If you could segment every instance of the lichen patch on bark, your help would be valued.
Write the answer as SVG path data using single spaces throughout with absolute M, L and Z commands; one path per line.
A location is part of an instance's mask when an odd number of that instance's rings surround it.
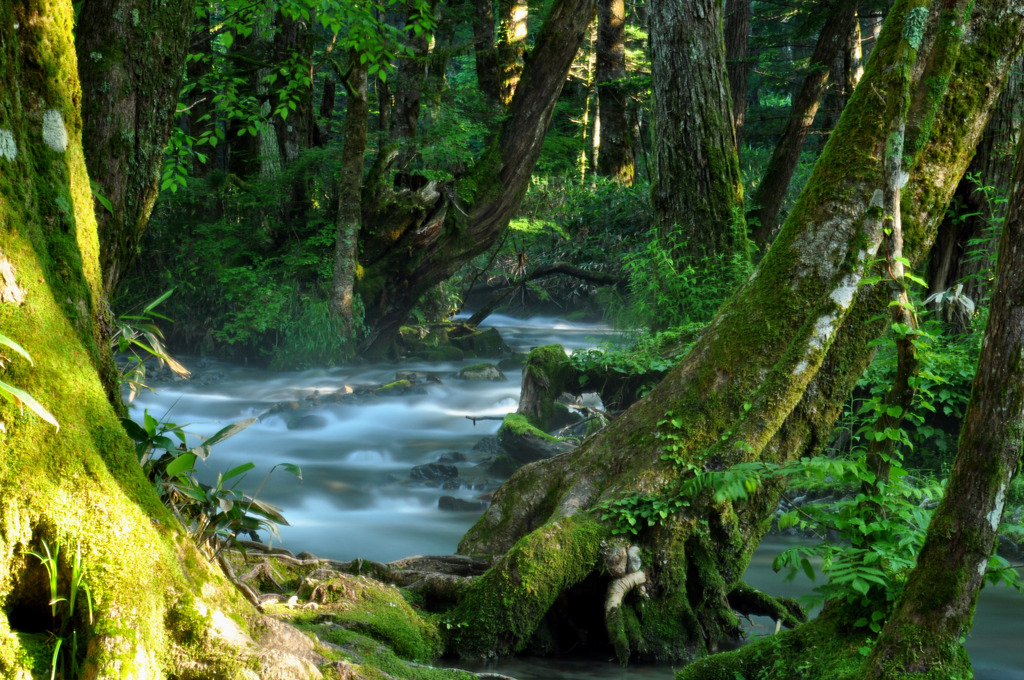
M 0 302 L 11 302 L 15 304 L 21 304 L 25 298 L 25 291 L 17 284 L 13 265 L 6 257 L 0 254 Z

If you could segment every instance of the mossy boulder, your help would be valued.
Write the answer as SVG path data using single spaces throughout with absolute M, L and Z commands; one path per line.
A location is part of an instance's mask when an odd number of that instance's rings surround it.
M 375 390 L 375 394 L 379 396 L 386 396 L 390 395 L 403 394 L 409 391 L 413 384 L 408 380 L 398 380 L 382 385 Z
M 518 414 L 509 414 L 505 418 L 497 436 L 502 447 L 517 463 L 522 464 L 545 459 L 572 449 L 574 444 L 559 439 L 533 426 L 526 417 Z
M 450 333 L 450 341 L 452 345 L 462 350 L 466 355 L 484 358 L 499 358 L 510 351 L 496 328 L 490 328 L 485 330 L 473 330 L 462 334 Z
M 497 365 L 489 363 L 479 363 L 465 367 L 458 372 L 457 377 L 460 379 L 470 381 L 490 381 L 494 382 L 503 381 L 507 381 L 507 377 Z

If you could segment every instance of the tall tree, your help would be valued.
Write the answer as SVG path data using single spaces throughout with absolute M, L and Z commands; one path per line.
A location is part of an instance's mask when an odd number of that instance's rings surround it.
M 372 357 L 388 353 L 399 328 L 420 298 L 429 289 L 449 277 L 459 266 L 491 246 L 503 232 L 524 194 L 561 89 L 594 10 L 594 0 L 559 0 L 550 8 L 500 128 L 485 153 L 465 175 L 447 182 L 429 181 L 409 184 L 393 167 L 398 154 L 387 149 L 376 157 L 363 193 L 363 222 L 360 237 L 360 263 L 365 273 L 356 286 L 366 309 L 368 332 L 359 349 Z
M 961 435 L 959 452 L 942 500 L 933 515 L 922 549 L 897 605 L 865 663 L 864 680 L 923 676 L 940 668 L 950 678 L 949 669 L 960 667 L 969 672 L 970 662 L 960 642 L 970 631 L 978 595 L 994 548 L 1008 488 L 1019 467 L 1024 441 L 1024 218 L 1024 144 L 1018 150 L 1009 214 L 1000 240 L 998 269 L 986 332 Z
M 498 67 L 495 38 L 495 17 L 493 0 L 473 0 L 473 20 L 475 65 L 478 87 L 489 100 L 496 102 L 500 100 L 500 89 L 498 81 Z
M 632 137 L 627 118 L 627 98 L 623 81 L 626 77 L 625 52 L 625 0 L 598 0 L 597 74 L 600 124 L 600 144 L 598 152 L 597 174 L 614 178 L 626 186 L 632 185 L 635 175 L 635 162 L 632 144 Z
M 829 70 L 855 25 L 858 0 L 836 0 L 821 30 L 802 85 L 794 100 L 783 132 L 775 146 L 772 157 L 767 165 L 753 197 L 753 209 L 748 217 L 753 239 L 761 249 L 767 247 L 778 226 L 778 215 L 804 145 L 828 82 Z
M 110 398 L 117 401 L 111 353 L 101 330 L 103 287 L 99 257 L 100 243 L 84 156 L 79 79 L 72 37 L 73 7 L 67 0 L 23 0 L 0 3 L 0 86 L 5 94 L 0 110 L 0 258 L 3 268 L 0 320 L 4 333 L 32 353 L 34 364 L 19 360 L 3 368 L 3 379 L 37 397 L 59 418 L 59 430 L 4 400 L 0 408 L 0 677 L 37 677 L 42 671 L 36 650 L 52 614 L 45 568 L 26 551 L 41 551 L 42 542 L 65 547 L 61 554 L 80 552 L 92 598 L 93 625 L 82 629 L 82 678 L 146 680 L 162 677 L 226 677 L 244 665 L 265 676 L 311 678 L 317 672 L 298 658 L 261 650 L 251 639 L 266 622 L 199 553 L 175 517 L 161 504 L 122 428 Z M 62 557 L 59 571 L 63 582 L 69 567 Z
M 976 303 L 981 303 L 988 293 L 1000 225 L 1005 216 L 1007 207 L 1003 200 L 1009 193 L 1013 171 L 1014 150 L 1020 138 L 1021 121 L 1024 116 L 1024 61 L 1019 61 L 1011 71 L 970 167 L 955 194 L 950 213 L 940 227 L 935 247 L 929 262 L 929 294 L 940 294 L 962 283 L 962 294 Z
M 654 96 L 653 137 L 655 176 L 652 182 L 651 193 L 656 227 L 661 238 L 676 235 L 677 257 L 745 252 L 746 238 L 742 210 L 742 187 L 732 121 L 732 111 L 725 66 L 721 3 L 707 0 L 656 0 L 649 5 L 650 54 Z
M 369 114 L 367 65 L 360 62 L 358 50 L 352 49 L 349 54 L 347 73 L 338 68 L 338 74 L 344 85 L 347 93 L 347 107 L 343 130 L 343 143 L 342 162 L 338 180 L 338 204 L 336 218 L 336 236 L 332 285 L 332 306 L 344 323 L 346 331 L 351 331 L 353 323 L 353 305 L 356 274 L 356 250 L 361 220 L 361 193 Z
M 870 341 L 881 333 L 890 296 L 886 285 L 860 286 L 886 236 L 885 194 L 894 186 L 892 171 L 896 157 L 911 177 L 902 190 L 903 255 L 919 264 L 984 127 L 1024 29 L 1024 4 L 1016 0 L 976 3 L 965 31 L 966 4 L 922 9 L 901 1 L 887 22 L 875 54 L 790 217 L 753 277 L 726 303 L 690 351 L 651 394 L 573 452 L 521 468 L 496 494 L 490 508 L 460 543 L 460 553 L 497 555 L 493 568 L 471 585 L 454 616 L 467 624 L 459 644 L 465 654 L 491 649 L 503 654 L 526 646 L 535 633 L 547 639 L 554 630 L 595 629 L 599 620 L 620 657 L 693 658 L 740 634 L 733 608 L 747 609 L 749 590 L 739 580 L 778 503 L 778 488 L 762 488 L 741 503 L 715 502 L 710 493 L 687 485 L 697 470 L 722 470 L 739 461 L 785 461 L 812 453 L 830 439 L 834 420 L 871 356 Z M 558 352 L 536 352 L 527 371 L 558 385 Z M 609 595 L 604 608 L 579 609 L 583 616 L 562 627 L 557 626 L 573 610 L 552 607 L 558 601 L 593 603 L 606 587 Z M 609 513 L 639 533 L 618 538 L 601 518 Z M 733 677 L 713 664 L 687 671 L 687 677 Z M 639 559 L 639 568 L 620 568 L 617 555 L 631 548 Z M 891 140 L 903 120 L 905 144 L 895 148 Z M 776 606 L 777 619 L 793 622 L 784 606 Z M 878 106 L 877 92 L 891 92 L 885 108 Z M 631 586 L 643 586 L 647 599 L 629 594 Z M 1005 31 L 988 32 L 996 16 Z
M 738 152 L 742 152 L 743 133 L 746 117 L 749 67 L 748 56 L 751 10 L 751 0 L 727 0 L 725 10 L 725 41 L 726 59 L 732 103 L 732 114 Z
M 499 98 L 505 105 L 509 105 L 522 75 L 527 33 L 527 22 L 529 10 L 526 0 L 498 0 L 498 37 L 496 51 L 498 74 Z
M 158 191 L 159 176 L 179 94 L 194 16 L 195 0 L 171 0 L 157 4 L 140 0 L 89 0 L 79 9 L 76 39 L 82 87 L 82 107 L 85 129 L 84 142 L 87 162 L 99 192 L 109 201 L 109 209 L 97 202 L 104 292 L 110 297 L 134 258 Z

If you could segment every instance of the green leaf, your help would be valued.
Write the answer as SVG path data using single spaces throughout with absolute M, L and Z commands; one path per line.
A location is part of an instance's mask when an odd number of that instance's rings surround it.
M 247 462 L 232 469 L 225 473 L 221 479 L 222 482 L 247 472 L 255 468 L 255 464 L 251 462 Z
M 256 422 L 257 418 L 254 417 L 235 422 L 223 428 L 213 435 L 206 439 L 203 443 L 204 446 L 208 447 L 218 443 L 246 429 Z
M 59 430 L 59 425 L 55 417 L 51 414 L 28 393 L 4 382 L 0 381 L 0 395 L 10 400 L 22 403 L 44 420 L 52 425 Z
M 287 472 L 291 473 L 300 480 L 302 480 L 302 472 L 300 466 L 295 464 L 287 463 L 280 463 L 275 467 L 280 467 Z
M 0 344 L 11 349 L 29 361 L 30 364 L 34 365 L 28 352 L 17 343 L 6 336 L 0 333 Z
M 197 456 L 190 452 L 181 454 L 168 464 L 165 470 L 165 474 L 169 477 L 175 477 L 187 471 L 192 470 Z
M 810 580 L 815 581 L 815 573 L 813 568 L 809 560 L 805 557 L 806 558 L 802 558 L 800 564 L 804 572 Z

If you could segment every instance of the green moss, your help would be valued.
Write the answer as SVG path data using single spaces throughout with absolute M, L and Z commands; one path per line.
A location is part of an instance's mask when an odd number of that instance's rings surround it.
M 464 656 L 508 655 L 525 648 L 546 614 L 560 594 L 581 581 L 593 570 L 600 556 L 601 541 L 609 536 L 609 530 L 584 513 L 553 522 L 523 538 L 486 573 L 474 581 L 459 604 L 447 617 L 453 628 L 448 629 L 450 650 Z
M 389 648 L 378 641 L 356 630 L 351 630 L 342 626 L 298 620 L 296 625 L 335 647 L 321 651 L 329 658 L 338 660 L 358 673 L 358 677 L 373 680 L 475 680 L 475 675 L 462 671 L 409 664 Z M 325 678 L 333 677 L 327 671 Z
M 534 426 L 527 417 L 519 414 L 512 413 L 505 416 L 501 426 L 498 431 L 497 435 L 500 440 L 504 434 L 512 434 L 517 436 L 532 435 L 550 442 L 556 442 L 560 441 L 558 438 L 543 431 Z
M 383 385 L 375 389 L 375 394 L 382 396 L 394 394 L 400 394 L 408 391 L 411 387 L 411 382 L 406 379 L 402 380 L 397 380 Z
M 858 650 L 864 640 L 864 636 L 836 625 L 834 618 L 823 616 L 797 628 L 759 639 L 735 651 L 717 654 L 695 662 L 676 674 L 675 680 L 734 680 L 741 678 L 752 680 L 854 680 L 863 658 Z

